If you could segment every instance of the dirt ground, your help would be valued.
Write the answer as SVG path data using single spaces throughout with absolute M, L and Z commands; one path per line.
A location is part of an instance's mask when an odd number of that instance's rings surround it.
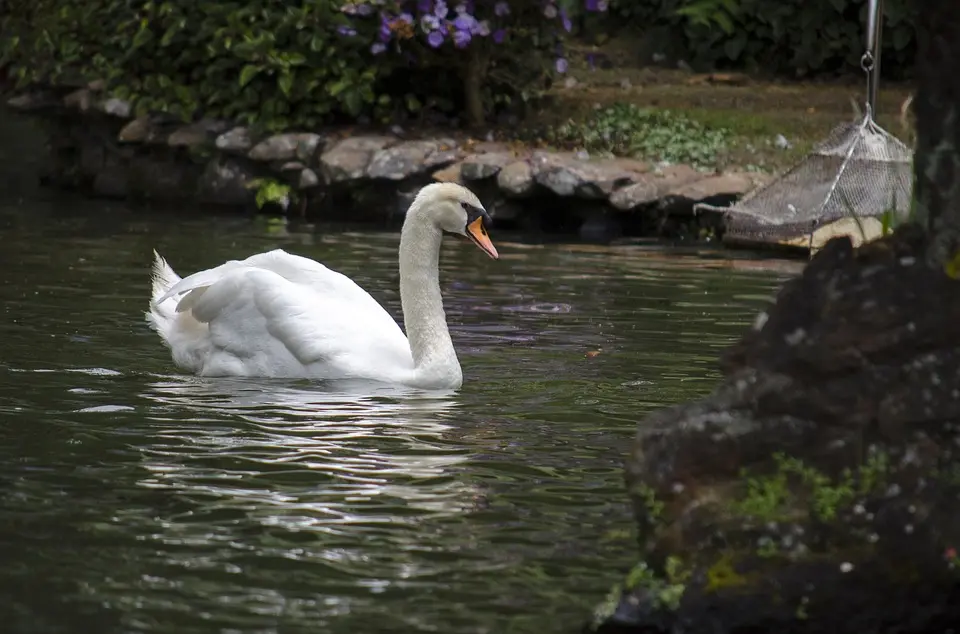
M 758 166 L 766 171 L 780 169 L 797 160 L 837 125 L 859 117 L 866 99 L 866 75 L 827 81 L 770 81 L 735 73 L 700 74 L 687 70 L 637 65 L 629 43 L 609 42 L 602 47 L 580 46 L 569 52 L 570 66 L 567 80 L 557 82 L 551 90 L 549 106 L 534 115 L 535 124 L 544 127 L 570 119 L 584 121 L 595 108 L 619 102 L 681 111 L 707 125 L 727 128 L 738 138 L 728 157 L 729 164 Z M 881 79 L 876 121 L 889 132 L 909 145 L 914 143 L 910 114 L 903 116 L 902 107 L 913 87 L 904 83 L 885 82 Z M 587 57 L 598 53 L 610 61 L 613 68 L 590 68 Z M 789 150 L 775 145 L 776 135 L 782 135 L 793 145 Z

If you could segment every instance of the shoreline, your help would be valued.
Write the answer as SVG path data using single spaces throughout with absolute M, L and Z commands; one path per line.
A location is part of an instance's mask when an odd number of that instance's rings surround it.
M 624 237 L 664 237 L 713 238 L 723 230 L 720 214 L 693 214 L 693 205 L 703 202 L 724 206 L 771 177 L 765 174 L 738 170 L 708 171 L 681 164 L 658 164 L 629 158 L 592 156 L 587 153 L 533 148 L 519 143 L 472 139 L 462 132 L 420 134 L 395 127 L 391 133 L 373 132 L 359 126 L 328 127 L 318 131 L 291 130 L 265 136 L 228 121 L 204 120 L 186 124 L 160 114 L 135 117 L 129 103 L 102 94 L 102 82 L 94 82 L 86 87 L 33 89 L 5 95 L 9 110 L 38 119 L 46 133 L 51 161 L 45 184 L 97 198 L 177 202 L 260 211 L 324 221 L 377 222 L 403 213 L 418 188 L 432 181 L 458 181 L 476 192 L 490 212 L 496 226 L 527 232 L 575 234 L 583 241 L 602 241 Z

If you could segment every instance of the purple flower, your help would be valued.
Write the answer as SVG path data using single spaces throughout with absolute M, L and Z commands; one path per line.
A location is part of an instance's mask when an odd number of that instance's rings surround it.
M 448 8 L 444 0 L 437 0 L 434 6 L 434 15 L 438 18 L 443 19 L 447 16 L 448 12 Z
M 461 2 L 462 3 L 458 3 L 455 7 L 455 12 L 459 15 L 463 15 L 467 12 L 467 8 L 465 4 Z
M 400 14 L 396 19 L 407 24 L 413 24 L 413 16 L 409 13 L 405 12 Z
M 373 10 L 371 6 L 363 2 L 359 3 L 349 3 L 342 6 L 341 11 L 350 15 L 357 15 L 366 16 L 371 14 Z
M 382 15 L 380 27 L 378 33 L 378 37 L 381 42 L 386 42 L 390 40 L 392 35 L 390 28 L 390 24 L 388 19 L 386 15 Z
M 370 50 L 372 54 L 377 55 L 382 53 L 386 51 L 386 45 L 382 43 L 379 42 L 372 44 Z
M 357 33 L 355 29 L 349 26 L 340 25 L 337 30 L 340 35 L 347 36 L 351 37 L 356 35 Z
M 427 32 L 434 31 L 440 28 L 440 20 L 436 16 L 428 14 L 422 17 L 421 22 L 422 28 Z
M 562 58 L 558 58 L 555 65 L 557 72 L 562 74 L 566 72 L 568 68 L 568 63 L 566 59 Z
M 476 24 L 476 20 L 473 16 L 462 13 L 454 20 L 454 27 L 459 31 L 463 31 L 472 32 Z
M 499 29 L 494 31 L 492 37 L 493 41 L 498 44 L 502 43 L 504 41 L 506 33 L 504 29 Z
M 433 48 L 437 48 L 443 44 L 444 40 L 444 34 L 440 31 L 435 30 L 430 33 L 427 38 L 428 44 Z
M 482 37 L 490 36 L 489 22 L 487 20 L 483 20 L 475 23 L 475 27 L 473 30 L 473 35 L 478 35 Z
M 495 4 L 494 8 L 494 12 L 496 16 L 501 17 L 508 15 L 510 12 L 509 6 L 507 2 L 501 0 Z M 591 1 L 595 3 L 598 0 L 587 0 L 589 5 Z
M 455 46 L 458 48 L 465 48 L 469 43 L 471 39 L 471 36 L 469 32 L 460 30 L 454 32 L 453 37 Z
M 433 0 L 419 0 L 417 5 L 419 13 L 425 13 L 429 11 Z M 594 2 L 597 0 L 593 0 Z
M 570 32 L 572 27 L 572 23 L 564 9 L 561 9 L 560 12 L 561 19 L 564 29 L 568 32 Z

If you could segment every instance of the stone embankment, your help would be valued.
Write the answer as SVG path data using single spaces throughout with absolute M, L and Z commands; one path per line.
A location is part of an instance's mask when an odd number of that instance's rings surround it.
M 320 218 L 378 221 L 403 211 L 417 188 L 433 180 L 461 182 L 474 189 L 492 212 L 495 223 L 537 230 L 570 229 L 585 238 L 678 233 L 702 223 L 719 227 L 720 219 L 694 220 L 693 205 L 699 202 L 725 204 L 761 183 L 765 175 L 740 171 L 704 172 L 682 164 L 658 164 L 627 158 L 594 157 L 582 152 L 547 151 L 511 144 L 454 137 L 413 138 L 397 126 L 387 133 L 359 134 L 349 130 L 294 131 L 265 135 L 227 121 L 202 120 L 186 124 L 163 115 L 136 116 L 128 103 L 105 95 L 99 82 L 81 88 L 24 92 L 8 99 L 8 107 L 49 120 L 52 157 L 51 183 L 104 197 L 186 201 L 233 206 L 251 206 L 261 192 L 260 202 Z

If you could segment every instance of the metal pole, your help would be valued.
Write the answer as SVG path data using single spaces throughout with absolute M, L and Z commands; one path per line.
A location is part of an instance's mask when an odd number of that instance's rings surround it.
M 871 116 L 876 116 L 876 106 L 880 76 L 881 44 L 883 13 L 883 0 L 869 0 L 866 42 L 866 50 L 862 61 L 862 65 L 868 76 L 867 81 L 867 105 Z

